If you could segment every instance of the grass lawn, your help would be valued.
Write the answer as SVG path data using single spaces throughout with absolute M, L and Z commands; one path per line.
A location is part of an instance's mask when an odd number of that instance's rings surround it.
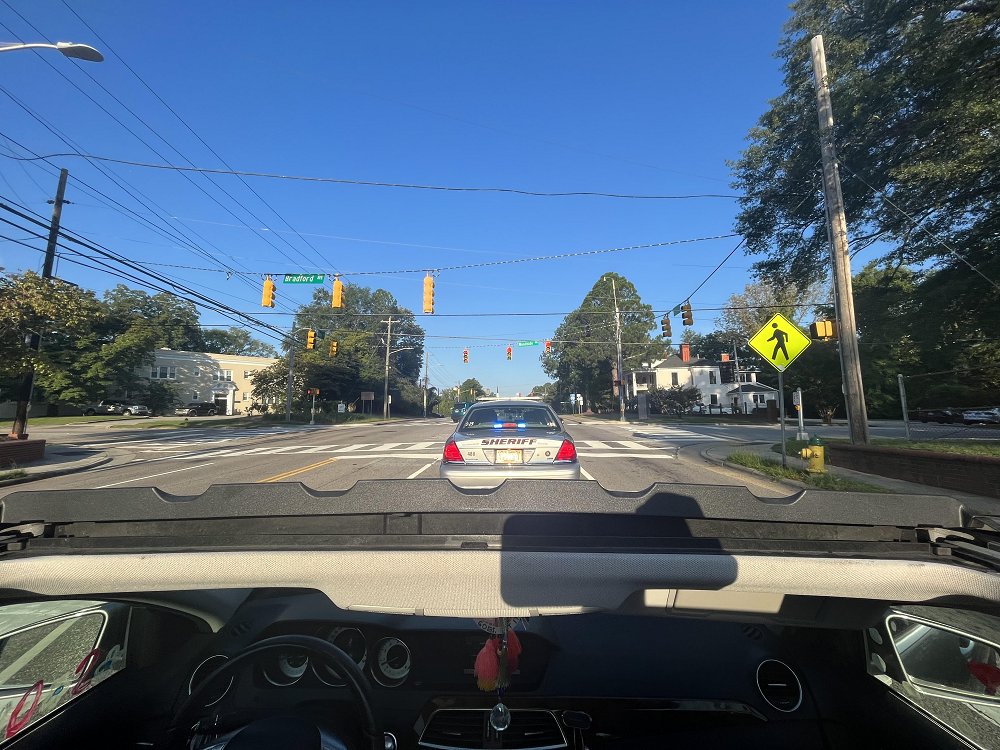
M 956 454 L 1000 457 L 1000 441 L 967 441 L 955 440 L 919 441 L 907 441 L 901 438 L 876 438 L 871 441 L 873 446 Z M 787 451 L 788 455 L 798 455 L 800 450 L 808 444 L 804 441 L 792 440 L 786 440 Z M 824 439 L 824 444 L 841 443 L 847 443 L 845 439 Z M 781 444 L 777 443 L 772 446 L 773 453 L 781 454 Z
M 299 425 L 308 424 L 310 420 L 302 415 L 293 414 L 291 422 L 286 422 L 283 416 L 271 415 L 267 418 L 259 416 L 234 418 L 186 417 L 168 418 L 113 426 L 113 429 L 181 428 L 226 428 L 230 427 L 249 428 L 262 428 L 280 426 L 287 424 Z M 345 415 L 317 416 L 316 424 L 323 425 L 362 422 L 383 422 L 382 416 L 368 415 L 357 415 L 350 413 Z M 405 419 L 394 417 L 390 421 Z
M 6 471 L 0 471 L 0 481 L 14 479 L 26 476 L 28 474 L 24 470 L 18 469 Z
M 780 461 L 763 457 L 755 453 L 737 451 L 732 453 L 728 456 L 727 461 L 755 470 L 775 479 L 787 479 L 801 482 L 818 489 L 822 489 L 855 492 L 874 492 L 883 493 L 892 491 L 882 487 L 859 481 L 828 474 L 810 474 L 804 471 L 788 467 L 782 467 Z
M 94 423 L 118 421 L 129 418 L 119 415 L 94 415 L 92 416 L 72 416 L 50 417 L 33 417 L 29 416 L 28 421 L 29 428 L 33 426 L 51 426 Z

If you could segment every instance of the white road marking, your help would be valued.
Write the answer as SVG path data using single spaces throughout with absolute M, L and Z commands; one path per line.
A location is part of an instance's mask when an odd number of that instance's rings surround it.
M 305 454 L 312 453 L 318 453 L 327 452 L 338 447 L 339 444 L 331 444 L 329 445 L 325 445 L 315 446 L 302 451 L 300 452 Z
M 581 466 L 581 475 L 586 479 L 591 481 L 595 481 L 595 478 Z
M 616 452 L 600 453 L 582 452 L 578 451 L 578 456 L 592 458 L 662 458 L 673 459 L 674 455 L 652 451 L 641 453 L 630 453 Z
M 420 442 L 416 443 L 403 450 L 425 450 L 434 446 L 439 445 L 443 446 L 445 442 L 441 441 L 434 442 Z
M 629 449 L 636 450 L 655 450 L 655 448 L 648 446 L 643 445 L 634 441 L 623 440 L 621 441 L 614 441 Z
M 141 481 L 165 475 L 193 469 L 201 468 L 215 464 L 213 461 L 195 466 L 191 466 L 160 473 L 117 482 L 96 487 L 95 489 L 100 489 L 113 487 L 118 485 Z
M 354 452 L 362 450 L 368 448 L 372 449 L 376 448 L 379 444 L 357 444 L 338 449 L 332 452 L 341 453 Z
M 413 479 L 420 475 L 426 470 L 432 466 L 437 463 L 438 459 L 434 459 L 436 460 L 431 461 L 407 477 L 407 479 Z
M 595 440 L 588 440 L 581 440 L 576 442 L 578 446 L 584 445 L 589 448 L 600 449 L 611 449 L 612 447 L 607 444 L 607 443 Z M 614 441 L 617 442 L 622 442 L 620 441 Z

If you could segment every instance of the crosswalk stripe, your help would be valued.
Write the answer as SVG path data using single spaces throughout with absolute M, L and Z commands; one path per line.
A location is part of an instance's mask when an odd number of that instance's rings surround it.
M 346 446 L 331 452 L 343 453 L 350 452 L 355 452 L 360 451 L 367 448 L 374 448 L 379 444 L 356 444 L 358 445 Z
M 655 450 L 655 448 L 648 446 L 643 445 L 633 441 L 624 440 L 620 441 L 614 441 L 629 449 L 636 450 Z
M 443 441 L 438 441 L 436 442 L 421 442 L 415 443 L 404 449 L 408 451 L 421 450 L 425 450 L 432 447 L 439 445 L 444 445 Z
M 582 440 L 576 441 L 577 447 L 584 446 L 589 448 L 598 449 L 607 449 L 612 448 L 604 442 L 593 440 Z

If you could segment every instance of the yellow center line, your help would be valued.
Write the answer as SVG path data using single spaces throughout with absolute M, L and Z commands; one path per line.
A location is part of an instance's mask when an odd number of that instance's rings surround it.
M 292 470 L 281 473 L 264 479 L 258 480 L 258 483 L 269 483 L 281 481 L 288 478 L 332 463 L 339 459 L 334 457 L 323 460 Z

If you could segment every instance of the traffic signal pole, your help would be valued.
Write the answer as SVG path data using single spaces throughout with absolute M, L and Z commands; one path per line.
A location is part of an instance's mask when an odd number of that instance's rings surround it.
M 871 441 L 864 396 L 858 344 L 846 219 L 833 131 L 834 121 L 822 35 L 816 35 L 810 42 L 817 102 L 824 181 L 824 193 L 830 231 L 835 293 L 839 318 L 840 353 L 843 371 L 846 406 L 852 443 L 867 444 Z
M 390 314 L 386 322 L 387 326 L 386 347 L 384 377 L 383 408 L 383 418 L 387 420 L 390 414 L 388 397 L 389 399 L 389 370 L 391 347 L 391 335 L 392 317 Z
M 46 252 L 43 264 L 42 279 L 52 279 L 63 203 L 68 174 L 68 170 L 61 169 L 55 197 Z M 26 431 L 29 407 L 33 391 L 34 379 L 34 366 L 32 363 L 25 374 L 19 388 L 14 421 L 9 437 L 13 439 L 27 439 L 28 435 Z M 40 332 L 31 332 L 29 345 L 32 351 L 36 352 L 40 351 L 41 337 Z
M 288 358 L 289 366 L 286 384 L 286 422 L 291 422 L 291 409 L 293 389 L 293 378 L 295 351 L 295 345 L 294 336 L 290 335 L 289 355 Z
M 615 310 L 616 341 L 617 352 L 618 389 L 620 408 L 620 421 L 625 423 L 626 419 L 625 414 L 624 376 L 622 346 L 621 335 L 621 324 L 620 313 L 618 305 L 615 278 L 611 277 Z

